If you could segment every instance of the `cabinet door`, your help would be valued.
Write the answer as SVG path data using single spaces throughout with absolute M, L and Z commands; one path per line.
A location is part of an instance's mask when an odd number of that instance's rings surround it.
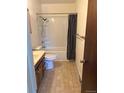
M 45 67 L 45 63 L 43 59 L 42 64 L 42 77 L 44 77 Z
M 41 81 L 43 72 L 42 69 L 43 69 L 42 66 L 42 62 L 40 62 L 40 64 L 38 68 L 39 70 L 39 83 Z
M 44 73 L 44 69 L 45 71 L 44 66 L 44 58 L 42 58 L 38 63 L 35 70 L 36 76 L 37 85 L 37 89 L 38 91 L 41 81 L 42 77 L 43 79 Z
M 39 87 L 39 83 L 40 85 L 39 78 L 40 80 L 39 73 L 39 69 L 37 67 L 36 72 L 36 76 L 37 86 L 37 90 Z

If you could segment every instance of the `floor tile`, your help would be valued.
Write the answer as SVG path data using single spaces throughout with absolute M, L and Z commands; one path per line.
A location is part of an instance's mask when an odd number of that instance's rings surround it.
M 41 82 L 40 89 L 39 87 L 39 92 L 37 93 L 81 93 L 81 91 L 78 73 L 75 62 L 68 62 L 60 61 L 62 62 L 57 61 L 59 62 L 54 62 L 54 69 L 45 71 L 45 73 L 44 77 Z

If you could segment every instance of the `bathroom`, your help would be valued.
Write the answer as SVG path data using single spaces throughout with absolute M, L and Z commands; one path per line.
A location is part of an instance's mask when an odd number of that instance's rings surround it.
M 87 17 L 88 9 L 88 2 L 89 0 L 41 0 L 28 0 L 27 5 L 29 27 L 30 31 L 29 32 L 31 40 L 31 44 L 33 53 L 33 60 L 35 65 L 34 68 L 34 72 L 36 76 L 36 77 L 33 78 L 36 80 L 32 86 L 34 86 L 34 90 L 36 89 L 38 93 L 81 93 L 82 88 L 81 83 L 82 85 L 83 64 L 84 52 L 85 44 L 85 40 L 84 40 L 86 32 Z M 68 31 L 73 31 L 73 33 L 72 33 Z

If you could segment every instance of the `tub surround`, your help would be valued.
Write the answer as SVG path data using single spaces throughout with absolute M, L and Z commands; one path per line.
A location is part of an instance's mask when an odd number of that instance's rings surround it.
M 42 50 L 45 50 L 46 55 L 47 54 L 52 54 L 56 55 L 56 57 L 55 61 L 68 61 L 66 57 L 66 49 L 67 51 L 66 47 L 46 47 L 48 48 L 42 48 Z

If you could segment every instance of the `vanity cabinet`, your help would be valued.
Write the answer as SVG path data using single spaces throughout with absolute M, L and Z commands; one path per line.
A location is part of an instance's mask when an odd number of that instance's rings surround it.
M 37 87 L 37 91 L 38 91 L 41 81 L 41 80 L 44 76 L 45 66 L 44 58 L 45 60 L 45 53 L 38 61 L 35 65 L 35 71 L 36 77 Z

